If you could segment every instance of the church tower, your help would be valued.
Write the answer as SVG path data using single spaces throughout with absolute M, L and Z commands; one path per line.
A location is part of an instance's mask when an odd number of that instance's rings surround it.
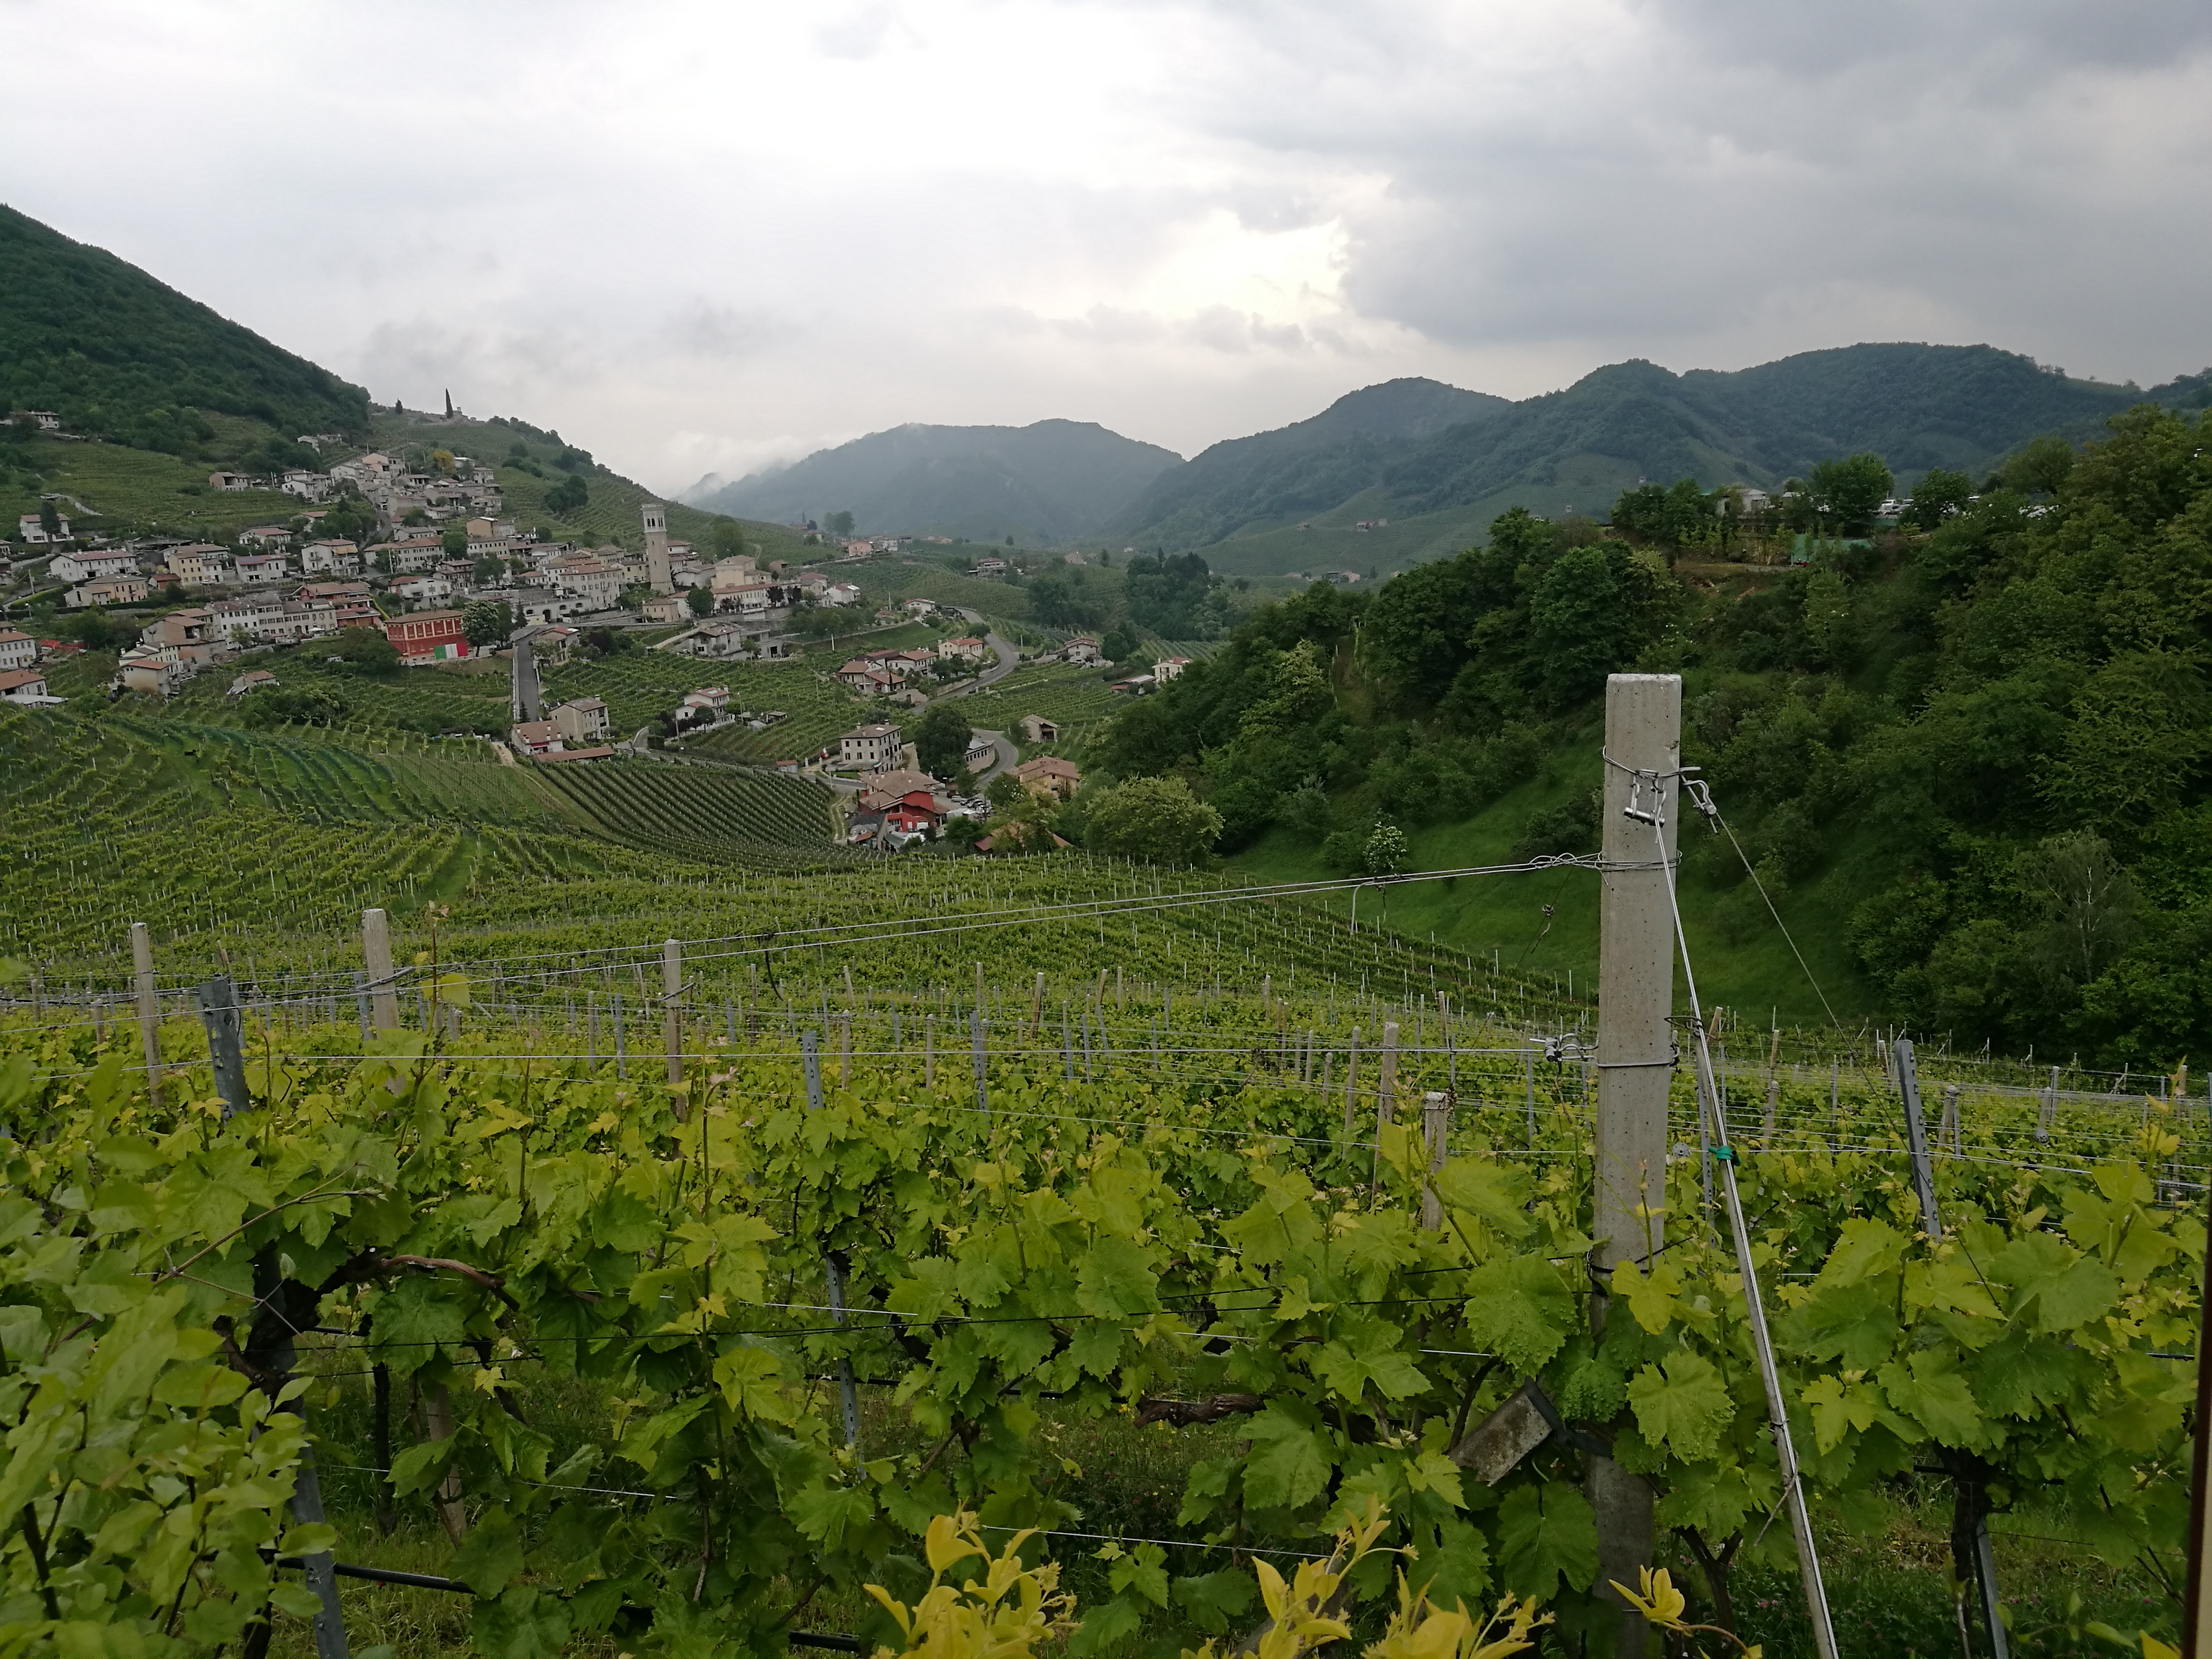
M 656 594 L 666 594 L 674 592 L 668 544 L 665 505 L 656 502 L 647 502 L 642 510 L 646 557 L 649 586 Z

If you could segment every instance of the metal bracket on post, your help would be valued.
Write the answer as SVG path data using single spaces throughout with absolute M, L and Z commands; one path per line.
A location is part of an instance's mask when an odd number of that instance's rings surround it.
M 1909 1038 L 1896 1039 L 1893 1048 L 1897 1079 L 1903 1101 L 1910 1155 L 1921 1212 L 1923 1231 L 1932 1239 L 1941 1237 L 1942 1230 L 1933 1185 L 1929 1146 L 1921 1102 L 1913 1044 Z
M 251 1108 L 242 1050 L 242 1024 L 233 980 L 228 975 L 217 975 L 198 988 L 202 1020 L 207 1032 L 216 1090 L 223 1101 L 223 1121 Z

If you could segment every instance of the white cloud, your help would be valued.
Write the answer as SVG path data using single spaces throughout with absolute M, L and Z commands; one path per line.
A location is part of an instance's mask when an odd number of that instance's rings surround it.
M 0 55 L 38 65 L 0 109 L 12 204 L 122 257 L 389 398 L 523 415 L 666 489 L 899 422 L 1090 418 L 1179 449 L 1305 416 L 1353 385 L 1413 373 L 1521 396 L 1628 355 L 1718 368 L 1860 338 L 1989 339 L 2086 373 L 2152 381 L 2212 360 L 2200 278 L 2212 240 L 2212 9 L 2196 3 L 1753 5 L 1750 0 L 1402 0 L 1355 8 L 1322 0 L 876 0 L 811 8 L 405 3 L 360 10 L 181 0 L 25 0 L 0 11 Z

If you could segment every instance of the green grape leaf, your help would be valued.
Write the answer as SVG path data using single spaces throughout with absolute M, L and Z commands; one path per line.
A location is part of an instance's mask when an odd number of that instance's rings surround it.
M 1571 1485 L 1558 1482 L 1520 1486 L 1509 1493 L 1498 1509 L 1498 1563 L 1507 1588 L 1514 1596 L 1550 1601 L 1561 1581 L 1572 1589 L 1587 1590 L 1595 1577 L 1598 1563 L 1595 1511 L 1583 1493 Z
M 763 1347 L 739 1346 L 719 1356 L 713 1364 L 713 1380 L 731 1408 L 744 1416 L 779 1423 L 791 1423 L 797 1414 L 783 1390 L 781 1368 L 773 1354 Z
M 1989 1429 L 1965 1377 L 1955 1370 L 1955 1358 L 1940 1349 L 1913 1352 L 1908 1363 L 1890 1362 L 1878 1374 L 1884 1393 L 1894 1408 L 1942 1444 L 1972 1449 L 1990 1443 Z
M 1838 1230 L 1838 1237 L 1821 1269 L 1817 1285 L 1823 1289 L 1847 1287 L 1894 1270 L 1902 1261 L 1908 1240 L 1905 1235 L 1879 1219 L 1856 1218 L 1844 1220 Z
M 474 1602 L 471 1620 L 471 1644 L 487 1659 L 555 1659 L 569 1640 L 570 1621 L 568 1609 L 557 1595 L 526 1587 L 510 1588 L 495 1599 L 483 1598 Z
M 463 1581 L 479 1596 L 498 1596 L 524 1566 L 525 1553 L 524 1539 L 511 1518 L 496 1509 L 478 1518 L 453 1557 L 450 1576 Z
M 1532 1375 L 1540 1370 L 1565 1344 L 1577 1322 L 1573 1299 L 1557 1272 L 1540 1257 L 1522 1256 L 1493 1261 L 1469 1271 L 1464 1316 L 1474 1346 L 1496 1352 L 1517 1375 Z
M 2015 1238 L 1990 1262 L 1991 1277 L 2014 1288 L 2011 1311 L 2017 1318 L 2033 1312 L 2034 1328 L 2045 1333 L 2074 1331 L 2103 1316 L 2119 1297 L 2122 1285 L 2112 1268 L 2093 1255 L 2077 1254 L 2059 1238 L 2037 1231 Z
M 803 1534 L 832 1551 L 843 1547 L 848 1533 L 865 1528 L 874 1517 L 875 1505 L 869 1493 L 862 1488 L 817 1484 L 795 1493 L 787 1505 L 792 1521 Z
M 1359 1342 L 1353 1347 L 1335 1340 L 1313 1350 L 1310 1364 L 1314 1376 L 1340 1398 L 1354 1401 L 1361 1400 L 1370 1382 L 1386 1399 L 1403 1399 L 1425 1392 L 1429 1382 L 1403 1351 L 1370 1340 Z
M 961 1310 L 957 1267 L 948 1259 L 933 1256 L 918 1259 L 907 1263 L 908 1277 L 896 1281 L 890 1288 L 884 1305 L 897 1313 L 924 1322 L 958 1314 Z
M 1873 1385 L 1863 1381 L 1847 1383 L 1835 1375 L 1818 1376 L 1802 1391 L 1801 1398 L 1812 1413 L 1817 1447 L 1824 1454 L 1832 1451 L 1850 1432 L 1864 1432 L 1884 1415 L 1883 1401 Z
M 421 1443 L 399 1453 L 393 1459 L 390 1478 L 395 1494 L 403 1497 L 434 1487 L 442 1477 L 456 1447 L 454 1437 Z
M 1173 1598 L 1200 1631 L 1210 1635 L 1218 1635 L 1249 1615 L 1256 1600 L 1256 1589 L 1252 1573 L 1234 1568 L 1225 1568 L 1211 1573 L 1174 1579 L 1170 1588 Z
M 1615 1267 L 1613 1279 L 1613 1291 L 1626 1302 L 1638 1323 L 1647 1334 L 1659 1334 L 1671 1321 L 1682 1285 L 1680 1275 L 1672 1266 L 1662 1262 L 1646 1277 L 1632 1261 L 1623 1261 Z
M 1140 1629 L 1144 1616 L 1141 1606 L 1127 1596 L 1117 1596 L 1091 1609 L 1067 1643 L 1066 1650 L 1073 1659 L 1086 1659 L 1123 1641 Z
M 1407 1566 L 1408 1581 L 1418 1586 L 1426 1580 L 1426 1593 L 1439 1607 L 1449 1607 L 1462 1602 L 1471 1609 L 1481 1608 L 1490 1600 L 1492 1586 L 1491 1562 L 1487 1541 L 1480 1530 L 1462 1517 L 1447 1516 L 1437 1524 L 1435 1543 L 1423 1546 L 1418 1561 Z
M 1141 1543 L 1109 1565 L 1109 1586 L 1117 1595 L 1132 1590 L 1163 1609 L 1168 1606 L 1169 1580 L 1164 1567 L 1164 1550 L 1157 1544 Z
M 1243 1466 L 1243 1486 L 1247 1502 L 1257 1508 L 1298 1508 L 1321 1494 L 1327 1487 L 1333 1464 L 1310 1408 L 1297 1401 L 1277 1401 L 1250 1419 L 1247 1431 L 1255 1448 Z
M 1528 1179 L 1522 1173 L 1482 1158 L 1451 1158 L 1431 1179 L 1442 1201 L 1449 1207 L 1480 1219 L 1509 1239 L 1525 1237 L 1534 1224 L 1525 1211 L 1529 1192 Z
M 1709 1360 L 1688 1350 L 1679 1350 L 1657 1365 L 1645 1364 L 1628 1383 L 1626 1392 L 1642 1435 L 1686 1463 L 1700 1462 L 1716 1455 L 1721 1433 L 1734 1418 L 1735 1407 L 1723 1376 Z
M 1157 1279 L 1140 1246 L 1128 1240 L 1109 1235 L 1098 1237 L 1077 1263 L 1079 1309 L 1093 1315 L 1133 1315 L 1149 1311 L 1157 1306 Z

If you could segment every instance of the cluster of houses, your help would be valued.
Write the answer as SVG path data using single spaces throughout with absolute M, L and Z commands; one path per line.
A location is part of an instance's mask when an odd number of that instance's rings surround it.
M 915 839 L 933 839 L 941 835 L 949 818 L 964 817 L 986 819 L 992 810 L 988 801 L 956 797 L 945 783 L 917 768 L 910 746 L 902 744 L 895 726 L 862 727 L 840 738 L 840 752 L 848 764 L 861 764 L 866 775 L 847 819 L 846 836 L 850 842 L 896 849 Z M 1055 757 L 1040 757 L 1012 768 L 1011 775 L 1029 791 L 1064 802 L 1081 786 L 1081 772 L 1073 763 Z M 976 842 L 977 851 L 990 853 L 989 836 Z M 985 743 L 981 753 L 989 756 L 992 747 Z M 855 758 L 863 755 L 875 757 L 864 763 Z
M 514 754 L 541 761 L 572 763 L 605 758 L 613 753 L 611 717 L 604 700 L 594 696 L 570 700 L 549 709 L 542 720 L 517 720 L 510 730 L 510 746 Z

